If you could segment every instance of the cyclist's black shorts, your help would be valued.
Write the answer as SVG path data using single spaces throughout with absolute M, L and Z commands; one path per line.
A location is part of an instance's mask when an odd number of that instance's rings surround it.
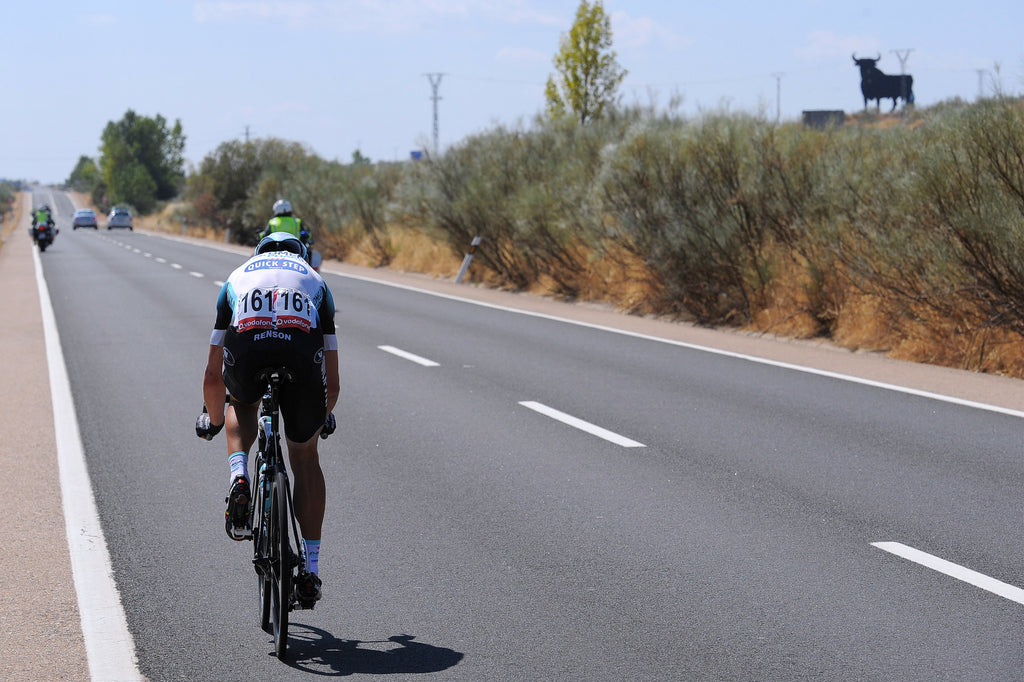
M 286 438 L 297 443 L 307 442 L 324 423 L 327 415 L 327 388 L 323 336 L 319 331 L 308 333 L 288 328 L 280 330 L 237 332 L 232 326 L 225 335 L 223 377 L 232 399 L 244 404 L 254 404 L 263 397 L 267 385 L 256 378 L 261 369 L 286 366 L 296 374 L 296 381 L 282 385 L 280 397 L 280 406 Z

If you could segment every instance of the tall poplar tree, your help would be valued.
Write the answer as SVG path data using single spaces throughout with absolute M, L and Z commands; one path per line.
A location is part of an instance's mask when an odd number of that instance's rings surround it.
M 561 37 L 559 50 L 554 59 L 556 74 L 549 77 L 545 93 L 550 117 L 559 117 L 571 113 L 581 124 L 600 117 L 605 110 L 616 103 L 618 87 L 627 73 L 618 63 L 612 47 L 611 23 L 600 0 L 593 3 L 582 0 L 577 10 L 574 23 L 569 33 Z

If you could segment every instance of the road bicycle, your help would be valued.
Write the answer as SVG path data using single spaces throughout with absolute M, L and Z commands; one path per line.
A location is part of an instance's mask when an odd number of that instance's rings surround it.
M 253 546 L 253 564 L 257 576 L 260 624 L 262 629 L 273 636 L 277 657 L 282 660 L 286 657 L 289 614 L 293 609 L 313 609 L 315 602 L 302 602 L 293 591 L 295 580 L 306 566 L 292 500 L 290 484 L 279 436 L 279 395 L 282 386 L 295 380 L 294 374 L 285 367 L 261 370 L 257 378 L 267 386 L 261 405 L 258 426 L 258 447 L 256 455 L 252 505 L 250 509 Z

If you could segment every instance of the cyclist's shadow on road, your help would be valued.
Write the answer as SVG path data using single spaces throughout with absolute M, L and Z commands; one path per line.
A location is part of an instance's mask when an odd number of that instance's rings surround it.
M 402 634 L 390 637 L 384 641 L 368 642 L 338 639 L 325 630 L 302 624 L 292 623 L 289 631 L 288 664 L 315 674 L 343 676 L 355 674 L 391 674 L 434 673 L 446 670 L 458 664 L 465 655 L 454 650 L 413 641 L 415 636 Z M 395 645 L 388 648 L 364 648 L 360 645 L 382 645 L 389 641 Z M 328 666 L 329 671 L 322 670 L 322 666 Z

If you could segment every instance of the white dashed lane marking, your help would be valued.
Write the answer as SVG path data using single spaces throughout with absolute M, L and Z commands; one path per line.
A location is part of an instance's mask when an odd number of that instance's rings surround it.
M 389 345 L 382 346 L 378 346 L 378 349 L 421 365 L 425 367 L 435 367 L 439 366 L 439 363 L 433 361 Z
M 568 425 L 623 447 L 632 448 L 646 447 L 645 445 L 636 441 L 565 413 L 535 401 L 521 401 L 519 404 L 532 410 Z
M 132 245 L 111 239 L 105 236 L 101 236 L 117 245 L 147 258 L 151 258 L 157 262 L 163 264 L 168 264 L 167 259 L 160 257 L 155 257 L 149 252 L 144 252 L 140 249 Z M 195 278 L 205 278 L 205 274 L 195 271 L 189 271 L 188 274 Z M 169 263 L 173 269 L 182 270 L 183 266 L 177 263 Z M 223 286 L 223 281 L 215 281 L 214 284 L 219 287 Z
M 1020 604 L 1024 605 L 1024 590 L 1004 582 L 898 542 L 874 542 L 872 546 L 967 583 Z

